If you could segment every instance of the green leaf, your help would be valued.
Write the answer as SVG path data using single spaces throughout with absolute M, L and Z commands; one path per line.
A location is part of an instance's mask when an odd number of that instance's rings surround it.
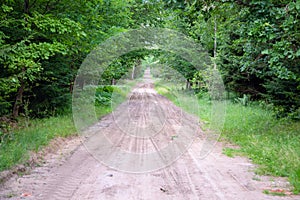
M 300 0 L 297 0 L 296 3 L 296 9 L 299 10 L 300 10 Z
M 263 54 L 268 55 L 269 53 L 269 49 L 266 49 L 262 51 L 261 54 Z
M 296 53 L 296 57 L 299 57 L 300 55 L 300 49 L 298 49 L 298 51 Z
M 9 12 L 13 10 L 13 8 L 8 6 L 4 4 L 1 6 L 1 7 L 4 13 L 5 12 Z

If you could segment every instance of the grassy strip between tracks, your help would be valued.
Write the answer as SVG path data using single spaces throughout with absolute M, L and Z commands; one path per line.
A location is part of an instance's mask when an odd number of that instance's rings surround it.
M 225 123 L 222 131 L 221 138 L 238 145 L 239 149 L 226 148 L 222 151 L 228 156 L 243 155 L 248 157 L 259 166 L 256 172 L 257 174 L 279 176 L 287 177 L 294 188 L 296 194 L 300 192 L 300 123 L 286 119 L 277 119 L 273 117 L 274 113 L 269 109 L 263 107 L 254 102 L 250 102 L 247 106 L 229 101 L 226 101 L 226 110 Z M 211 103 L 208 97 L 197 98 L 192 94 L 182 90 L 175 89 L 171 87 L 167 87 L 159 82 L 154 85 L 159 94 L 163 95 L 188 112 L 194 114 L 195 109 L 191 106 L 196 103 L 190 103 L 197 100 L 200 112 L 197 114 L 201 120 L 206 122 L 207 126 L 211 121 Z
M 10 128 L 9 132 L 4 133 L 0 131 L 0 172 L 6 170 L 10 169 L 14 166 L 18 164 L 26 164 L 29 158 L 31 152 L 35 152 L 39 151 L 43 147 L 47 145 L 53 139 L 57 137 L 67 137 L 72 135 L 76 135 L 77 133 L 73 120 L 72 114 L 67 114 L 65 115 L 52 117 L 41 119 L 33 119 L 27 120 L 24 118 L 19 118 L 18 121 L 17 127 L 13 128 Z M 108 102 L 103 102 L 95 106 L 95 113 L 98 119 L 99 118 L 109 113 L 119 104 L 126 100 L 127 95 L 131 89 L 136 83 L 136 81 L 131 81 L 121 86 L 112 86 L 116 88 L 111 95 L 111 99 L 106 95 L 107 99 L 105 100 Z M 113 105 L 109 103 L 113 101 Z

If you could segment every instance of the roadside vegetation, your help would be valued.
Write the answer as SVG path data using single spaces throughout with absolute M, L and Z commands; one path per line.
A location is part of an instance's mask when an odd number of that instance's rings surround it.
M 57 137 L 66 137 L 78 135 L 76 128 L 75 128 L 71 112 L 69 110 L 69 114 L 62 115 L 39 119 L 29 119 L 25 117 L 19 117 L 16 125 L 11 120 L 9 125 L 7 122 L 5 129 L 3 126 L 0 132 L 0 171 L 9 169 L 17 164 L 24 164 L 29 158 L 31 152 L 37 152 L 49 143 L 53 139 Z M 98 120 L 103 116 L 110 113 L 120 104 L 126 100 L 128 94 L 136 83 L 136 80 L 123 80 L 124 84 L 115 86 L 100 86 L 96 89 L 95 98 L 95 113 Z
M 299 146 L 300 96 L 300 0 L 263 1 L 253 0 L 192 1 L 188 0 L 91 0 L 87 1 L 77 0 L 44 1 L 40 0 L 29 1 L 5 0 L 0 3 L 0 160 L 0 172 L 26 160 L 29 151 L 38 150 L 55 137 L 76 134 L 72 120 L 72 93 L 78 89 L 83 91 L 96 87 L 95 101 L 97 118 L 106 114 L 124 100 L 128 91 L 132 85 L 125 83 L 126 88 L 119 87 L 117 83 L 122 78 L 133 81 L 139 77 L 147 63 L 154 63 L 159 70 L 153 71 L 154 75 L 171 84 L 170 88 L 157 86 L 158 91 L 191 112 L 195 111 L 181 102 L 191 102 L 189 99 L 199 102 L 200 110 L 199 118 L 209 126 L 211 122 L 210 115 L 210 99 L 207 94 L 208 89 L 204 82 L 208 74 L 195 68 L 194 64 L 199 68 L 207 65 L 214 70 L 218 69 L 224 82 L 225 88 L 228 93 L 226 122 L 222 134 L 223 138 L 239 145 L 241 149 L 224 149 L 226 155 L 244 154 L 260 165 L 258 173 L 287 176 L 295 188 L 294 192 L 300 192 Z M 167 28 L 181 33 L 197 44 L 208 63 L 190 63 L 173 52 L 166 52 L 158 48 L 160 44 L 152 44 L 153 41 L 145 41 L 145 48 L 138 49 L 113 59 L 110 63 L 103 62 L 104 71 L 94 73 L 89 71 L 78 79 L 77 73 L 86 57 L 100 44 L 117 35 L 123 35 L 131 30 L 143 29 L 146 27 Z M 107 50 L 108 57 L 113 56 L 110 52 L 121 52 L 127 48 L 121 45 Z M 170 46 L 182 52 L 190 52 L 189 44 L 178 47 L 170 42 Z M 178 72 L 175 79 L 185 81 L 179 88 L 171 89 L 178 86 L 171 79 L 174 70 Z M 85 75 L 99 77 L 99 82 L 92 83 L 85 79 Z M 171 98 L 174 93 L 178 96 L 177 100 Z M 92 100 L 81 98 L 82 102 Z
M 287 177 L 294 188 L 294 193 L 300 193 L 300 133 L 299 135 L 300 125 L 299 121 L 295 121 L 287 118 L 276 118 L 275 113 L 268 105 L 262 102 L 248 101 L 245 104 L 239 97 L 226 100 L 226 114 L 225 122 L 220 139 L 228 141 L 238 146 L 240 148 L 223 148 L 224 154 L 233 157 L 237 155 L 242 155 L 246 156 L 259 166 L 256 171 L 257 174 L 279 176 Z M 197 95 L 192 91 L 182 90 L 182 85 L 176 87 L 174 83 L 171 84 L 165 81 L 161 80 L 156 82 L 155 87 L 159 94 L 163 95 L 188 112 L 199 116 L 199 120 L 204 122 L 204 128 L 209 128 L 213 130 L 215 128 L 210 126 L 211 118 L 211 101 L 208 94 Z M 199 105 L 199 112 L 192 106 L 195 102 Z
M 26 163 L 32 151 L 36 152 L 40 150 L 44 146 L 48 144 L 53 138 L 58 137 L 67 137 L 76 134 L 76 131 L 72 119 L 72 115 L 63 115 L 65 116 L 49 117 L 51 118 L 30 120 L 29 125 L 24 118 L 19 118 L 18 127 L 10 129 L 9 132 L 10 133 L 0 132 L 1 139 L 0 148 L 0 171 L 6 170 L 17 164 L 21 164 Z

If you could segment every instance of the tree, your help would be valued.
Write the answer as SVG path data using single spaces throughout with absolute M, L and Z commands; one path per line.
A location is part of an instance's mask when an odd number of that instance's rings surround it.
M 1 24 L 0 32 L 2 36 L 1 57 L 1 66 L 3 73 L 0 83 L 3 89 L 2 93 L 3 93 L 11 97 L 11 93 L 16 93 L 13 105 L 12 115 L 16 118 L 19 114 L 19 109 L 22 104 L 23 96 L 24 93 L 27 89 L 28 85 L 39 79 L 39 75 L 42 70 L 41 60 L 45 60 L 57 53 L 66 54 L 66 46 L 62 43 L 58 41 L 36 40 L 37 37 L 41 37 L 42 32 L 46 31 L 46 27 L 50 26 L 54 27 L 63 34 L 67 33 L 69 28 L 77 28 L 76 23 L 66 20 L 62 22 L 51 18 L 51 16 L 45 16 L 40 20 L 41 16 L 37 13 L 31 14 L 30 10 L 29 1 L 25 0 L 24 3 L 24 12 L 20 12 L 21 7 L 13 7 L 10 5 L 16 2 L 10 2 L 10 4 L 2 4 L 2 12 L 5 14 L 0 16 L 7 22 Z M 7 82 L 10 82 L 13 89 L 9 90 L 5 87 Z
M 225 79 L 228 85 L 229 83 L 232 89 L 236 91 L 249 94 L 255 98 L 262 98 L 276 106 L 276 109 L 280 115 L 293 112 L 299 112 L 299 75 L 300 77 L 299 68 L 299 17 L 300 1 L 248 1 L 245 3 L 236 3 L 239 9 L 239 14 L 238 23 L 233 30 L 228 31 L 232 39 L 225 46 L 223 55 L 224 69 L 226 73 Z
M 24 4 L 19 4 L 19 1 L 7 1 L 1 6 L 0 41 L 0 69 L 1 67 L 0 92 L 1 96 L 0 101 L 1 107 L 0 114 L 6 114 L 11 110 L 13 116 L 18 117 L 20 108 L 23 108 L 23 99 L 29 102 L 29 106 L 35 113 L 39 112 L 46 116 L 52 113 L 60 107 L 64 108 L 66 104 L 61 102 L 70 102 L 70 96 L 66 95 L 72 90 L 71 86 L 75 77 L 76 71 L 87 54 L 100 42 L 113 35 L 123 31 L 129 27 L 131 16 L 129 1 L 109 1 L 95 0 L 86 2 L 78 0 L 71 2 L 64 0 L 58 3 L 50 1 L 45 1 L 41 0 L 33 1 L 24 0 Z M 62 95 L 66 97 L 61 101 Z
M 181 20 L 176 20 L 177 25 L 173 23 L 172 26 L 177 27 L 184 27 L 183 32 L 187 33 L 203 46 L 210 54 L 213 57 L 218 69 L 222 72 L 227 90 L 235 92 L 241 95 L 246 94 L 250 95 L 252 99 L 262 99 L 273 104 L 280 115 L 284 115 L 295 112 L 295 116 L 299 116 L 299 75 L 300 77 L 299 68 L 299 16 L 300 2 L 288 0 L 280 1 L 258 1 L 254 0 L 242 1 L 231 0 L 221 1 L 181 1 L 168 1 L 167 7 L 173 9 Z

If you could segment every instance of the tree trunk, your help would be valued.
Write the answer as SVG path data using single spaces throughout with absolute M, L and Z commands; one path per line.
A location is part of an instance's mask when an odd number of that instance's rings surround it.
M 131 79 L 133 80 L 135 76 L 135 65 L 134 63 L 132 70 Z
M 191 84 L 188 78 L 186 81 L 186 90 L 190 89 L 191 88 Z
M 25 88 L 25 84 L 23 80 L 21 81 L 21 85 L 19 89 L 18 90 L 15 101 L 12 114 L 14 118 L 18 117 L 19 115 L 19 111 L 20 107 L 22 104 L 23 95 Z
M 112 85 L 116 85 L 116 80 L 113 78 L 112 77 L 111 84 Z
M 29 0 L 24 0 L 24 12 L 25 14 L 29 14 Z
M 69 85 L 69 91 L 72 95 L 73 89 L 74 81 L 71 81 Z
M 18 117 L 19 115 L 19 110 L 22 104 L 24 89 L 25 91 L 25 82 L 23 78 L 22 78 L 20 82 L 20 86 L 17 92 L 14 105 L 13 108 L 12 114 L 14 118 Z M 25 14 L 29 14 L 29 0 L 24 0 L 24 12 Z M 26 70 L 23 66 L 22 71 L 22 73 L 25 73 Z M 27 18 L 25 18 L 25 23 L 27 23 Z
M 214 69 L 217 69 L 216 63 L 217 51 L 217 27 L 216 16 L 214 19 Z

